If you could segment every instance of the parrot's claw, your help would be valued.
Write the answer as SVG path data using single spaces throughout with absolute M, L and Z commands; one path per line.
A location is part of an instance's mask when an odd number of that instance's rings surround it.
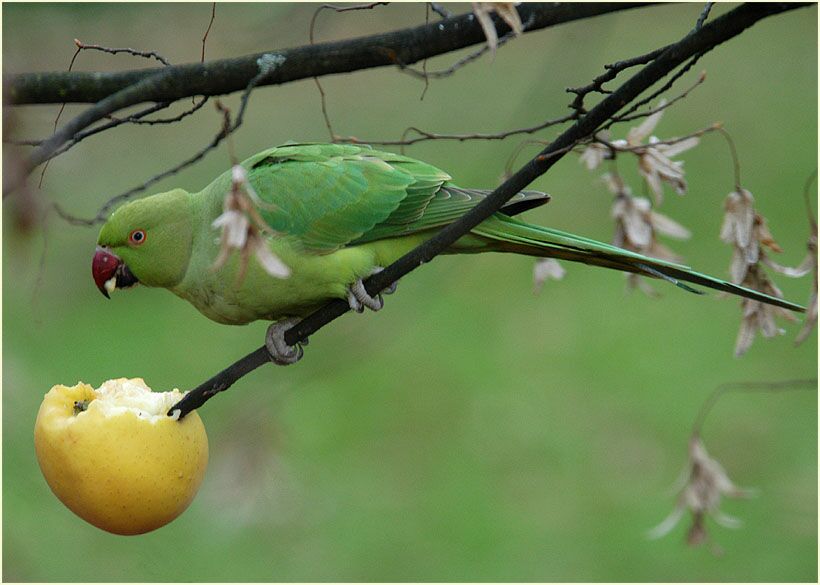
M 297 319 L 285 319 L 271 324 L 268 328 L 266 335 L 265 344 L 271 359 L 275 363 L 279 365 L 288 365 L 296 363 L 302 358 L 303 354 L 302 344 L 297 344 L 294 346 L 287 345 L 284 338 L 284 333 L 300 321 Z M 303 341 L 306 345 L 307 340 Z
M 348 293 L 347 298 L 350 308 L 358 313 L 362 313 L 366 307 L 374 311 L 377 311 L 383 308 L 384 304 L 381 294 L 393 294 L 397 288 L 398 282 L 394 282 L 375 296 L 370 296 L 365 289 L 362 279 L 358 279 L 353 284 L 348 287 Z M 375 274 L 384 270 L 383 267 L 377 266 L 372 270 L 371 275 Z
M 356 282 L 349 286 L 347 298 L 350 308 L 358 313 L 362 313 L 366 307 L 374 311 L 377 311 L 383 308 L 383 299 L 379 293 L 374 297 L 370 296 L 365 289 L 362 279 L 358 279 Z

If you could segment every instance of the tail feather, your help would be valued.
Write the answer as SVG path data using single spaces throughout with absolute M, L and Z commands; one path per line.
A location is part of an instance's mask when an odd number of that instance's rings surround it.
M 551 198 L 549 195 L 543 192 L 531 190 L 525 190 L 517 193 L 503 205 L 500 212 L 508 216 L 512 216 L 527 211 L 545 204 L 549 202 Z M 456 197 L 468 201 L 482 200 L 492 193 L 492 190 L 476 189 L 465 189 L 449 183 L 442 186 L 439 193 L 448 197 Z
M 475 234 L 496 242 L 498 251 L 507 251 L 542 257 L 550 257 L 623 271 L 666 280 L 687 291 L 700 294 L 704 293 L 688 286 L 685 282 L 699 285 L 795 311 L 804 312 L 805 307 L 701 273 L 696 272 L 687 266 L 646 256 L 587 238 L 558 230 L 525 223 L 517 219 L 496 214 L 472 230 Z

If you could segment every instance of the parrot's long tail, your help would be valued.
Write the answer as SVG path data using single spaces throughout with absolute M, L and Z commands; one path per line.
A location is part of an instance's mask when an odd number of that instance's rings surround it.
M 772 296 L 694 271 L 686 266 L 645 256 L 587 238 L 558 230 L 534 225 L 497 213 L 473 229 L 472 233 L 493 241 L 491 249 L 504 252 L 511 252 L 541 257 L 550 257 L 623 271 L 666 280 L 688 291 L 704 294 L 684 283 L 688 282 L 795 311 L 805 312 L 804 307 Z

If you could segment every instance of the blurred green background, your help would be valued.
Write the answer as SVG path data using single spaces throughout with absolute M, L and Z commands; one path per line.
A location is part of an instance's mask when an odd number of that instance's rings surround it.
M 671 512 L 670 488 L 685 463 L 688 432 L 697 410 L 714 386 L 724 382 L 814 377 L 817 367 L 816 334 L 796 349 L 792 342 L 800 324 L 788 324 L 786 336 L 756 342 L 741 360 L 731 357 L 740 316 L 736 300 L 690 295 L 661 284 L 659 300 L 628 292 L 619 274 L 567 264 L 568 276 L 533 296 L 530 259 L 498 255 L 441 258 L 406 277 L 380 314 L 347 315 L 313 337 L 305 360 L 291 369 L 261 368 L 203 407 L 212 458 L 201 492 L 186 513 L 167 527 L 140 537 L 111 536 L 74 517 L 50 492 L 35 461 L 31 429 L 43 394 L 54 384 L 142 376 L 155 389 L 190 389 L 261 343 L 266 325 L 221 327 L 165 291 L 140 288 L 103 300 L 89 275 L 96 230 L 68 225 L 52 215 L 46 229 L 18 227 L 20 198 L 3 201 L 3 579 L 7 581 L 190 581 L 403 580 L 813 581 L 817 579 L 817 403 L 814 391 L 725 397 L 704 427 L 705 445 L 739 485 L 759 488 L 756 500 L 724 502 L 723 509 L 745 521 L 737 532 L 708 524 L 724 555 L 684 546 L 687 520 L 661 541 L 648 541 L 644 533 Z M 436 132 L 496 132 L 564 114 L 571 97 L 563 88 L 585 84 L 607 64 L 677 40 L 693 26 L 702 4 L 677 4 L 603 16 L 526 35 L 446 79 L 433 80 L 422 102 L 423 82 L 390 68 L 323 79 L 335 132 L 365 139 L 395 139 L 410 124 Z M 675 88 L 681 92 L 705 69 L 708 81 L 666 113 L 655 134 L 667 139 L 722 120 L 739 147 L 743 180 L 785 252 L 777 260 L 794 266 L 804 257 L 808 228 L 801 190 L 817 159 L 817 12 L 815 6 L 766 20 L 709 54 Z M 211 4 L 4 4 L 3 9 L 4 72 L 65 70 L 74 51 L 74 40 L 157 51 L 174 63 L 198 61 Z M 77 215 L 91 216 L 104 201 L 199 151 L 219 129 L 219 117 L 211 105 L 172 127 L 122 127 L 92 138 L 52 162 L 35 199 L 58 202 Z M 734 185 L 726 142 L 713 134 L 683 156 L 691 191 L 681 198 L 668 191 L 661 211 L 693 230 L 692 241 L 671 244 L 693 266 L 719 276 L 727 273 L 731 250 L 718 240 L 723 200 Z M 311 80 L 256 90 L 234 144 L 240 158 L 288 140 L 327 140 L 318 91 Z M 207 58 L 220 58 L 306 43 L 313 5 L 219 4 L 207 45 Z M 571 154 L 532 186 L 555 197 L 527 219 L 605 240 L 611 239 L 610 194 Z M 405 151 L 449 171 L 462 186 L 496 186 L 520 137 L 496 142 L 428 142 Z M 396 4 L 364 12 L 324 13 L 317 20 L 316 40 L 342 39 L 424 23 L 424 4 Z M 16 137 L 39 138 L 50 132 L 59 106 L 18 107 L 4 114 Z M 152 191 L 178 186 L 197 191 L 230 165 L 223 147 Z M 150 65 L 135 58 L 83 52 L 76 70 L 115 70 Z M 776 278 L 789 299 L 806 302 L 810 281 Z M 632 160 L 618 165 L 637 193 L 643 192 Z M 428 70 L 442 69 L 470 51 L 430 59 Z M 69 105 L 60 120 L 66 122 L 86 106 Z M 223 98 L 236 111 L 238 95 Z M 537 151 L 526 147 L 517 164 Z

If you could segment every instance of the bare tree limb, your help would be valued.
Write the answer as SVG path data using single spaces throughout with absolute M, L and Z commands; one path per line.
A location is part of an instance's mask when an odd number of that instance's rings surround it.
M 231 123 L 229 110 L 216 99 L 216 107 L 223 117 L 223 122 L 219 132 L 215 135 L 210 143 L 189 158 L 169 169 L 150 178 L 141 184 L 109 199 L 98 211 L 94 217 L 86 219 L 71 215 L 55 203 L 53 207 L 61 218 L 74 225 L 91 226 L 97 224 L 104 223 L 111 208 L 141 192 L 157 182 L 173 175 L 204 158 L 207 153 L 214 149 L 241 126 L 250 96 L 257 83 L 267 75 L 267 70 L 263 69 L 251 81 L 242 94 L 240 106 L 235 121 Z M 207 98 L 203 98 L 202 103 L 206 102 Z
M 598 128 L 647 89 L 692 57 L 707 52 L 719 44 L 738 35 L 761 19 L 805 5 L 789 4 L 745 4 L 691 32 L 678 42 L 670 46 L 594 107 L 469 212 L 405 255 L 382 271 L 368 278 L 364 283 L 367 294 L 374 295 L 414 269 L 431 260 L 496 211 L 510 198 L 548 170 L 579 141 L 594 135 Z M 229 387 L 244 375 L 271 360 L 267 350 L 263 345 L 191 391 L 168 412 L 171 416 L 176 410 L 183 416 L 202 405 L 213 396 Z M 287 331 L 284 336 L 286 343 L 293 346 L 348 311 L 350 306 L 343 300 L 336 299 L 302 320 Z
M 221 95 L 243 90 L 257 72 L 256 60 L 267 54 L 279 55 L 285 59 L 278 71 L 259 85 L 276 85 L 307 78 L 377 67 L 412 64 L 427 58 L 486 42 L 483 31 L 471 12 L 425 25 L 353 39 L 264 52 L 235 58 L 168 67 L 173 83 L 143 86 L 141 94 L 133 98 L 142 101 L 171 101 L 197 95 Z M 88 72 L 57 72 L 6 74 L 3 79 L 5 97 L 9 105 L 44 103 L 95 103 L 159 73 L 157 68 L 108 73 Z M 526 33 L 585 18 L 643 6 L 648 3 L 616 3 L 523 3 L 518 8 L 522 22 L 531 21 Z M 496 26 L 501 36 L 510 29 L 501 19 L 496 19 Z
M 64 153 L 86 138 L 124 124 L 145 125 L 163 125 L 176 123 L 193 114 L 204 106 L 210 98 L 204 97 L 188 109 L 173 117 L 163 118 L 145 119 L 146 116 L 169 107 L 170 103 L 159 103 L 124 118 L 117 118 L 113 116 L 105 116 L 111 120 L 107 123 L 79 132 L 67 143 L 52 154 L 48 161 Z M 40 140 L 35 143 L 42 144 L 45 140 Z
M 4 77 L 4 88 L 11 104 L 89 101 L 99 101 L 71 121 L 36 148 L 23 162 L 20 180 L 4 185 L 4 197 L 20 186 L 21 181 L 77 133 L 108 114 L 144 101 L 167 102 L 195 95 L 219 95 L 243 89 L 258 75 L 262 63 L 275 64 L 267 67 L 267 73 L 258 85 L 280 84 L 300 79 L 400 63 L 407 64 L 484 41 L 484 33 L 471 13 L 432 24 L 352 40 L 301 47 L 212 62 L 110 74 L 71 72 L 13 75 Z M 532 30 L 639 5 L 614 4 L 526 4 L 519 7 L 522 17 Z M 497 21 L 498 32 L 504 33 L 509 27 L 502 21 Z

